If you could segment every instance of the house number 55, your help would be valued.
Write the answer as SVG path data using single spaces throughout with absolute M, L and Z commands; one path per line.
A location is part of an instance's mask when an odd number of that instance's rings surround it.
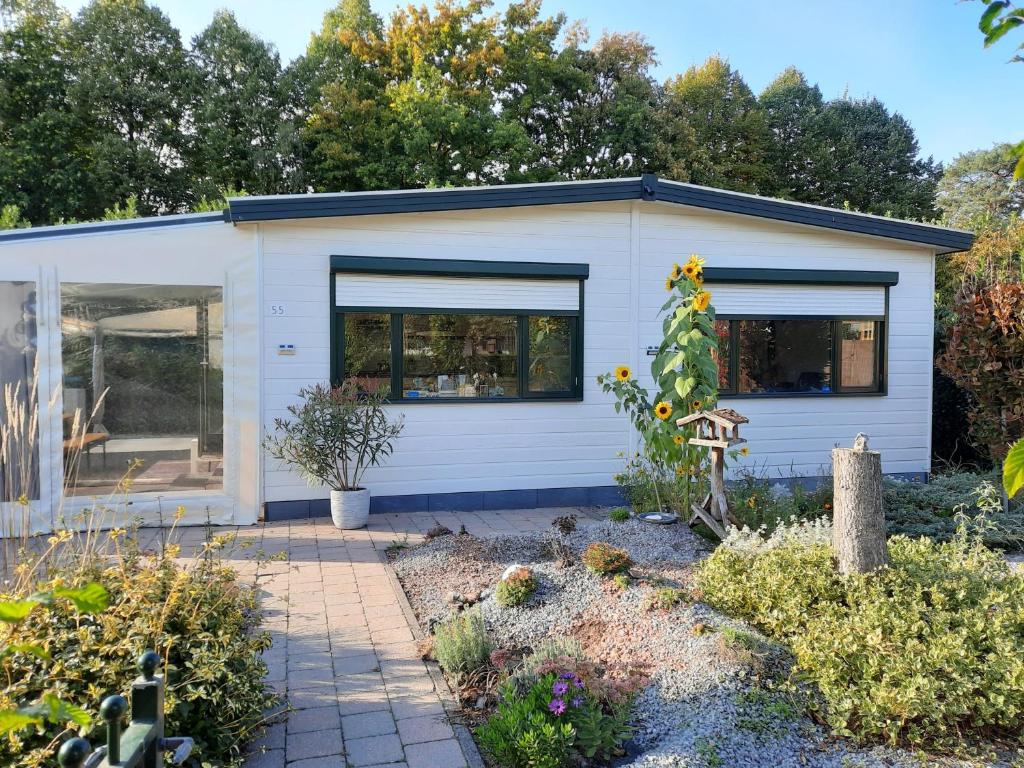
M 285 307 L 284 305 L 275 304 L 270 306 L 271 315 L 276 316 L 282 316 L 286 314 Z

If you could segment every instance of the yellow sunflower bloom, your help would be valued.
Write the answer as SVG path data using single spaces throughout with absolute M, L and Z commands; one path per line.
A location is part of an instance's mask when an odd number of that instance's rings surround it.
M 693 302 L 693 306 L 697 311 L 702 312 L 706 310 L 710 304 L 711 298 L 710 292 L 702 290 L 695 295 Z
M 668 291 L 672 291 L 674 286 L 673 279 L 670 277 L 666 279 L 665 284 L 665 289 Z
M 744 456 L 748 456 L 750 452 L 749 447 L 747 446 L 743 446 L 739 451 L 740 455 Z
M 691 405 L 691 409 L 695 411 L 699 411 L 702 407 L 703 404 L 701 400 L 694 400 Z
M 670 279 L 674 281 L 679 279 L 684 272 L 684 271 L 679 264 L 674 264 L 672 270 L 670 274 Z
M 696 254 L 691 254 L 690 259 L 689 257 L 688 265 L 692 265 L 700 269 L 704 264 L 705 260 L 701 258 Z
M 631 377 L 631 369 L 627 366 L 623 365 L 615 368 L 615 376 L 618 381 L 623 382 L 628 381 Z
M 684 441 L 683 436 L 679 434 L 677 434 L 673 436 L 673 441 L 675 445 L 682 445 Z
M 694 279 L 695 276 L 700 270 L 699 266 L 691 262 L 692 263 L 688 263 L 683 267 L 682 272 L 688 279 Z
M 671 404 L 665 401 L 658 402 L 653 410 L 657 418 L 663 421 L 667 420 L 671 416 L 672 410 Z

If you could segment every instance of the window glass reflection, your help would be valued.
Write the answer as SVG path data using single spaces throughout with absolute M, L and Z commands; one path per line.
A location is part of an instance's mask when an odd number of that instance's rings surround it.
M 70 495 L 100 495 L 112 493 L 131 466 L 132 492 L 215 490 L 223 487 L 223 304 L 221 287 L 73 283 L 61 285 L 61 320 L 63 367 L 64 449 Z M 76 420 L 84 426 L 75 431 Z
M 0 399 L 0 491 L 0 502 L 12 502 L 20 499 L 37 500 L 39 496 L 38 435 L 36 409 L 38 401 L 35 385 L 35 372 L 37 349 L 36 288 L 33 282 L 0 281 Z
M 405 314 L 403 325 L 403 393 L 405 398 L 497 398 L 518 396 L 517 335 L 517 316 L 502 315 L 440 314 Z
M 739 337 L 739 391 L 745 393 L 828 393 L 832 391 L 831 378 L 831 322 L 827 320 L 784 320 L 740 320 Z
M 571 342 L 573 318 L 562 316 L 529 316 L 528 321 L 529 355 L 528 389 L 532 393 L 563 393 L 572 391 L 572 346 Z

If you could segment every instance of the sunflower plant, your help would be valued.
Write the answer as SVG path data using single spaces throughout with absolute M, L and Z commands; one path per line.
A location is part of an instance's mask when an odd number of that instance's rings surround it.
M 676 420 L 697 411 L 714 407 L 717 400 L 718 366 L 717 362 L 718 340 L 714 327 L 715 314 L 710 293 L 703 286 L 703 260 L 694 253 L 684 266 L 675 265 L 665 282 L 670 296 L 661 309 L 663 337 L 651 366 L 651 373 L 657 389 L 653 395 L 636 381 L 628 366 L 620 366 L 613 372 L 597 377 L 602 389 L 615 395 L 617 413 L 625 410 L 643 440 L 642 456 L 652 471 L 674 487 L 679 493 L 678 506 L 686 510 L 704 480 L 705 450 L 687 443 L 692 434 L 676 427 Z

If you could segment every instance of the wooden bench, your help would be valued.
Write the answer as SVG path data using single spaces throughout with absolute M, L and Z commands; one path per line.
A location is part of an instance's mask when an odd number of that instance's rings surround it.
M 63 446 L 65 457 L 72 451 L 77 451 L 85 454 L 87 467 L 91 466 L 91 450 L 95 447 L 102 447 L 103 451 L 103 465 L 106 466 L 106 444 L 110 437 L 109 432 L 90 432 L 83 435 L 63 440 Z

